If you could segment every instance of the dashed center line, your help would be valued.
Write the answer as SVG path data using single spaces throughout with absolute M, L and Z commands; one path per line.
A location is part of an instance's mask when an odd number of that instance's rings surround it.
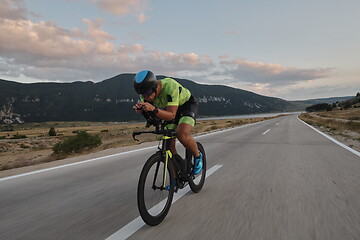
M 136 232 L 146 224 L 143 221 L 140 216 L 122 228 L 106 239 L 107 240 L 125 240 Z M 188 192 L 190 191 L 190 189 L 189 185 L 184 188 L 178 191 L 178 193 L 174 194 L 174 197 L 172 203 L 173 204 L 182 197 Z M 207 178 L 221 168 L 224 165 L 216 165 L 211 168 L 207 170 L 206 177 Z M 159 203 L 160 206 L 163 203 Z
M 269 129 L 263 133 L 262 134 L 264 135 L 268 133 L 271 129 Z

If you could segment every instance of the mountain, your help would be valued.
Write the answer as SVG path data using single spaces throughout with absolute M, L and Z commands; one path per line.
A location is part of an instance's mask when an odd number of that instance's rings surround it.
M 348 99 L 340 102 L 327 103 L 320 103 L 312 105 L 306 108 L 307 113 L 308 112 L 325 111 L 340 110 L 346 110 L 350 108 L 360 108 L 360 93 L 358 92 L 355 97 L 347 98 L 345 99 Z
M 344 97 L 339 97 L 325 98 L 313 99 L 298 101 L 294 101 L 296 102 L 308 104 L 318 104 L 325 103 L 330 104 L 338 102 L 340 102 L 353 98 L 353 96 L 346 96 Z
M 5 123 L 20 122 L 68 121 L 122 121 L 139 120 L 143 118 L 133 112 L 132 107 L 137 101 L 138 96 L 133 89 L 133 85 L 132 80 L 135 74 L 121 74 L 98 83 L 90 82 L 56 83 L 39 83 L 25 84 L 4 80 L 0 80 L 0 120 Z M 304 110 L 307 105 L 303 103 L 290 102 L 277 98 L 263 96 L 247 91 L 220 85 L 209 85 L 199 84 L 189 80 L 174 78 L 180 83 L 191 91 L 194 96 L 198 99 L 199 105 L 199 116 L 214 116 L 248 114 L 259 113 L 280 112 L 300 110 Z M 161 79 L 165 76 L 157 76 Z

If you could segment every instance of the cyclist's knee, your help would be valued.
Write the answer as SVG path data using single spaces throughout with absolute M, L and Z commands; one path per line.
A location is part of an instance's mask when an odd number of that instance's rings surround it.
M 178 138 L 181 143 L 182 141 L 182 143 L 187 141 L 190 137 L 190 133 L 186 132 L 178 132 L 177 137 Z
M 177 137 L 181 143 L 187 143 L 191 138 L 191 132 L 192 126 L 188 124 L 184 123 L 180 124 L 179 125 L 177 131 Z

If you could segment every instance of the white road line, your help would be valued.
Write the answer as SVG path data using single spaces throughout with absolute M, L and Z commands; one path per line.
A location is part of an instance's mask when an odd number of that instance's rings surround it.
M 115 154 L 96 158 L 78 162 L 59 166 L 40 170 L 38 170 L 22 174 L 15 175 L 7 177 L 0 178 L 0 182 L 3 181 L 17 178 L 35 174 L 49 171 L 63 168 L 76 165 L 92 162 L 100 160 L 107 158 L 119 156 L 125 154 L 131 153 L 148 149 L 153 148 L 158 146 L 158 144 L 156 144 L 156 145 L 144 148 L 134 150 Z M 264 120 L 266 121 L 255 122 L 257 123 L 248 124 L 236 127 L 213 132 L 197 136 L 195 136 L 195 140 L 197 138 L 201 138 L 209 135 L 218 134 L 227 131 L 254 125 L 258 124 L 263 123 L 271 120 Z
M 218 130 L 220 131 L 214 130 L 216 131 L 208 133 L 201 135 L 199 135 L 193 138 L 199 138 L 211 135 L 216 134 L 222 133 L 227 131 L 231 131 L 233 130 L 242 128 L 255 125 L 263 123 L 267 121 L 273 120 L 271 119 L 267 120 L 266 120 L 258 122 L 247 124 L 235 127 L 231 127 L 223 130 Z
M 0 177 L 0 182 L 3 181 L 16 178 L 30 175 L 48 171 L 62 168 L 91 162 L 101 160 L 107 158 L 114 157 L 126 154 L 144 150 L 156 147 L 158 145 L 154 146 L 138 149 L 125 152 L 119 153 L 114 154 L 96 158 L 91 159 L 83 161 L 67 164 L 55 167 L 39 170 L 26 173 L 12 176 L 1 178 Z
M 335 143 L 349 151 L 360 157 L 360 152 L 357 151 L 347 146 L 342 143 L 339 142 L 333 138 L 322 132 L 318 130 L 312 126 L 303 121 L 297 117 L 299 121 L 303 122 L 306 125 L 322 135 Z
M 269 129 L 263 133 L 262 134 L 264 135 L 268 133 L 271 129 Z
M 124 240 L 131 236 L 146 224 L 143 221 L 140 216 L 139 216 L 128 224 L 110 236 L 110 237 L 106 238 L 106 240 Z M 190 191 L 190 187 L 188 186 L 178 191 L 174 196 L 172 203 L 173 204 L 182 197 L 188 192 Z M 222 165 L 216 165 L 208 170 L 207 169 L 207 174 L 206 178 L 210 176 L 211 175 L 222 167 Z M 153 207 L 156 209 L 157 205 Z M 158 204 L 158 205 L 162 204 L 162 202 Z
M 275 126 L 279 125 L 279 123 L 276 123 Z

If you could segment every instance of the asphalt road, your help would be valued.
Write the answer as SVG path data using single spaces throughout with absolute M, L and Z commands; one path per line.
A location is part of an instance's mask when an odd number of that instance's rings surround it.
M 203 190 L 197 194 L 189 192 L 173 204 L 164 222 L 155 227 L 143 226 L 127 239 L 272 239 L 276 240 L 301 239 L 360 239 L 360 157 L 334 143 L 299 121 L 296 114 L 197 138 L 206 148 L 209 169 L 216 165 L 223 165 L 207 178 Z M 157 148 L 154 147 L 80 164 L 11 179 L 0 179 L 0 239 L 107 239 L 139 216 L 136 203 L 136 191 L 139 174 L 145 161 Z

